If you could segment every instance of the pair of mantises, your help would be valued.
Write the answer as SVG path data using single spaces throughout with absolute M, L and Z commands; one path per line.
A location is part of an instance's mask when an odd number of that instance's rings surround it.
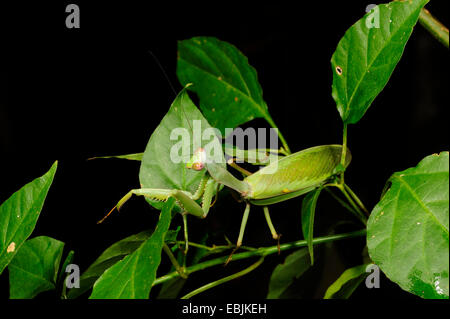
M 341 164 L 341 158 L 343 147 L 339 145 L 324 145 L 310 148 L 291 154 L 273 162 L 240 181 L 218 163 L 208 161 L 204 148 L 198 148 L 185 167 L 198 171 L 207 170 L 194 194 L 184 190 L 143 188 L 130 190 L 118 203 L 100 222 L 104 220 L 115 208 L 119 209 L 128 200 L 134 195 L 143 196 L 154 200 L 165 201 L 173 197 L 182 210 L 184 219 L 188 213 L 202 219 L 206 217 L 210 209 L 212 200 L 220 184 L 232 189 L 239 193 L 246 205 L 241 224 L 237 243 L 227 262 L 231 259 L 234 252 L 241 246 L 250 210 L 251 205 L 263 206 L 264 214 L 273 238 L 279 241 L 279 235 L 274 228 L 269 214 L 268 205 L 284 201 L 307 193 L 323 185 L 337 174 L 337 169 L 345 169 L 351 161 L 350 153 L 346 150 L 345 162 Z M 185 237 L 186 249 L 188 244 L 186 230 Z M 201 200 L 201 206 L 196 202 Z

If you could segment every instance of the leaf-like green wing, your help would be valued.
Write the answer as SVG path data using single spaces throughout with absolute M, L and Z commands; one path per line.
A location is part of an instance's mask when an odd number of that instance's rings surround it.
M 304 198 L 302 202 L 301 218 L 303 235 L 308 244 L 308 248 L 311 260 L 311 265 L 313 265 L 314 261 L 313 237 L 313 230 L 315 213 L 317 201 L 320 194 L 322 188 L 318 188 L 312 192 L 308 193 Z
M 270 279 L 268 295 L 267 296 L 268 299 L 276 299 L 281 298 L 283 294 L 296 279 L 300 278 L 301 275 L 310 268 L 311 265 L 308 250 L 309 249 L 303 248 L 287 256 L 285 263 L 277 265 L 272 274 Z
M 426 4 L 429 0 L 413 0 L 409 1 L 396 1 L 378 6 L 349 28 L 339 43 L 331 61 L 333 76 L 332 94 L 342 119 L 346 123 L 357 123 L 368 109 L 373 101 L 386 85 L 402 55 L 406 44 L 418 19 L 422 7 Z
M 200 107 L 210 124 L 225 133 L 225 128 L 234 128 L 255 118 L 265 118 L 272 126 L 273 122 L 269 114 L 267 106 L 263 99 L 261 86 L 258 81 L 256 70 L 248 64 L 248 60 L 235 46 L 212 37 L 196 37 L 178 42 L 178 55 L 177 74 L 182 86 L 193 82 L 193 86 L 189 88 L 197 93 L 200 99 Z
M 173 198 L 169 198 L 162 209 L 157 227 L 149 239 L 144 242 L 136 251 L 129 255 L 104 272 L 99 279 L 95 282 L 90 299 L 147 299 L 156 276 L 156 272 L 161 260 L 161 253 L 165 235 L 169 228 L 171 219 L 171 212 L 174 206 L 175 202 Z
M 251 199 L 260 200 L 280 197 L 289 195 L 301 190 L 306 190 L 310 191 L 322 184 L 335 174 L 336 168 L 340 163 L 341 159 L 342 149 L 342 145 L 323 145 L 313 147 L 303 150 L 282 158 L 278 161 L 272 163 L 244 179 L 250 186 L 252 192 Z M 350 164 L 351 158 L 350 151 L 347 149 L 345 168 Z M 257 200 L 254 203 L 259 205 Z
M 71 289 L 68 294 L 68 298 L 73 299 L 81 295 L 92 287 L 97 279 L 109 268 L 125 257 L 138 249 L 151 235 L 151 231 L 145 231 L 132 235 L 121 240 L 108 247 L 80 277 L 80 288 Z
M 33 298 L 38 294 L 42 292 L 55 289 L 59 267 L 64 247 L 64 243 L 49 237 L 44 236 L 40 236 L 26 241 L 8 266 L 10 287 L 10 299 L 26 299 Z
M 53 180 L 57 166 L 57 162 L 55 162 L 47 173 L 41 177 L 34 180 L 24 186 L 5 201 L 0 207 L 0 275 L 13 258 L 25 241 L 31 234 L 35 226 L 43 206 L 46 197 Z
M 340 276 L 333 284 L 329 286 L 325 294 L 324 299 L 348 299 L 354 291 L 361 283 L 365 279 L 369 273 L 366 272 L 366 269 L 369 264 L 366 264 L 350 268 L 344 271 Z
M 390 178 L 391 186 L 373 210 L 368 221 L 367 241 L 370 257 L 392 281 L 396 282 L 403 289 L 424 298 L 449 298 L 449 152 L 443 152 L 424 158 L 417 166 L 395 174 Z
M 194 152 L 194 139 L 198 139 L 193 135 L 201 134 L 197 147 L 205 148 L 208 144 L 210 148 L 218 150 L 215 155 L 220 156 L 220 159 L 215 161 L 225 168 L 226 164 L 223 155 L 221 142 L 216 135 L 209 135 L 205 132 L 212 132 L 212 128 L 188 96 L 186 89 L 183 89 L 178 95 L 172 104 L 168 112 L 162 120 L 151 136 L 146 148 L 141 164 L 139 176 L 142 188 L 175 189 L 188 191 L 194 193 L 197 189 L 200 181 L 205 174 L 205 170 L 197 171 L 186 168 L 186 166 Z M 157 208 L 161 208 L 161 203 L 153 201 L 149 201 Z M 187 148 L 187 152 L 183 155 L 182 151 L 183 147 Z M 178 162 L 174 161 L 173 154 Z M 184 139 L 182 134 L 187 135 Z

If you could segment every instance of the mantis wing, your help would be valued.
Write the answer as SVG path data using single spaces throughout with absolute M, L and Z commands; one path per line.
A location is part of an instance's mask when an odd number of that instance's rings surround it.
M 280 160 L 269 165 L 244 179 L 250 186 L 252 193 L 251 199 L 265 199 L 277 196 L 281 196 L 307 189 L 313 189 L 323 183 L 335 174 L 336 167 L 340 164 L 342 149 L 342 145 L 322 145 L 303 150 L 285 157 Z M 345 168 L 349 165 L 351 158 L 350 152 L 347 150 Z

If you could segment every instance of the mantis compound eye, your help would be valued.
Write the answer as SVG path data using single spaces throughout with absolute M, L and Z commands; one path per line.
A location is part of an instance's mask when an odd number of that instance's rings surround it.
M 200 162 L 197 162 L 192 165 L 192 169 L 196 170 L 197 171 L 202 170 L 204 168 L 204 164 Z
M 205 167 L 206 155 L 205 150 L 202 148 L 198 148 L 194 153 L 194 154 L 189 163 L 186 164 L 187 168 L 197 170 L 195 171 L 199 171 L 201 170 Z

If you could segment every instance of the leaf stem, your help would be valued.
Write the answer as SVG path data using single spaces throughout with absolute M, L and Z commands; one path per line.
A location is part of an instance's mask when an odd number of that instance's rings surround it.
M 271 127 L 277 129 L 278 136 L 282 144 L 286 154 L 288 155 L 292 154 L 291 153 L 290 149 L 286 141 L 281 132 L 276 125 L 270 115 L 269 115 L 265 117 L 266 121 L 268 122 Z
M 341 163 L 342 169 L 344 169 L 346 161 L 347 142 L 347 123 L 344 123 L 343 126 L 343 144 L 341 158 Z M 345 184 L 344 183 L 344 176 L 345 170 L 341 171 L 340 180 L 341 185 Z
M 345 189 L 356 202 L 359 206 L 364 212 L 368 217 L 369 213 L 369 212 L 365 206 L 359 198 L 351 189 L 347 184 L 344 184 L 344 187 Z
M 357 215 L 354 215 L 365 225 L 367 225 L 367 218 L 365 215 L 351 197 L 343 185 L 339 185 L 337 186 L 336 186 L 343 194 L 352 207 L 357 213 Z
M 327 187 L 323 188 L 337 201 L 346 209 L 355 215 L 359 214 L 348 204 L 343 200 L 336 195 L 332 190 Z
M 180 298 L 183 299 L 188 299 L 200 293 L 210 289 L 227 282 L 245 275 L 257 268 L 257 267 L 261 265 L 264 260 L 264 257 L 261 257 L 257 262 L 248 267 L 241 271 L 213 282 L 207 284 L 189 293 L 182 297 Z
M 434 17 L 431 14 L 427 9 L 423 8 L 420 13 L 419 17 L 419 21 L 422 26 L 435 38 L 448 49 L 449 47 L 449 29 Z
M 307 240 L 299 240 L 299 241 L 283 244 L 278 247 L 278 245 L 256 249 L 256 250 L 239 253 L 235 254 L 230 262 L 257 256 L 264 257 L 268 255 L 278 253 L 279 250 L 283 251 L 307 246 Z M 362 229 L 362 230 L 346 233 L 315 238 L 312 241 L 313 245 L 331 242 L 338 240 L 346 239 L 364 236 L 366 233 L 366 229 Z M 190 274 L 194 272 L 218 265 L 223 264 L 228 260 L 228 256 L 222 256 L 185 268 L 185 274 Z M 153 282 L 153 286 L 160 284 L 179 276 L 178 272 L 175 271 L 158 278 Z

